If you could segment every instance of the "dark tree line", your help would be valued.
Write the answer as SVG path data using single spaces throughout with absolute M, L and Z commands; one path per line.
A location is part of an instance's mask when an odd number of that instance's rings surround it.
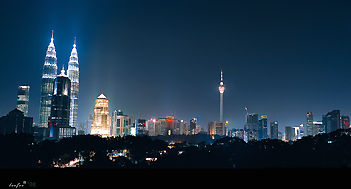
M 52 141 L 46 140 L 38 143 L 34 141 L 33 136 L 27 135 L 17 135 L 13 134 L 4 136 L 0 136 L 0 146 L 1 150 L 0 161 L 0 168 L 49 168 L 56 164 L 62 164 L 66 163 L 80 156 L 84 161 L 78 166 L 81 168 L 283 168 L 346 167 L 351 167 L 351 141 L 350 130 L 339 130 L 332 133 L 314 136 L 303 137 L 302 139 L 290 143 L 279 140 L 273 140 L 267 139 L 259 141 L 251 141 L 247 143 L 238 138 L 224 137 L 213 142 L 212 144 L 200 143 L 196 145 L 190 145 L 186 143 L 176 143 L 170 149 L 168 143 L 161 140 L 151 138 L 147 136 L 133 136 L 110 138 L 103 138 L 96 136 L 87 135 L 83 136 L 75 136 L 71 138 L 65 138 L 59 141 Z M 113 150 L 127 150 L 127 157 L 122 156 L 110 158 L 107 154 Z M 150 157 L 157 158 L 157 161 L 151 162 L 145 160 Z

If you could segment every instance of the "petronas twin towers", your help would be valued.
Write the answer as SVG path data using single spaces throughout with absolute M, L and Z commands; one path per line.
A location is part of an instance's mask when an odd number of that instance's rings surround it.
M 51 111 L 51 107 L 52 97 L 54 89 L 54 82 L 57 75 L 57 60 L 56 53 L 53 36 L 53 32 L 52 31 L 51 41 L 46 52 L 45 60 L 43 68 L 42 78 L 41 93 L 40 107 L 39 118 L 39 127 L 48 127 L 48 120 L 50 116 Z M 74 40 L 73 48 L 72 49 L 68 64 L 68 68 L 67 73 L 69 78 L 71 82 L 70 107 L 70 118 L 69 125 L 72 127 L 77 127 L 77 116 L 78 104 L 79 82 L 79 69 L 78 56 L 76 46 L 76 40 Z

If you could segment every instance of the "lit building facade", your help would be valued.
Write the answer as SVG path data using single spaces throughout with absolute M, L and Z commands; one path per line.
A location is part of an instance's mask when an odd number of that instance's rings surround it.
M 350 127 L 350 120 L 349 116 L 341 116 L 341 128 L 345 129 L 349 129 Z
M 246 118 L 246 122 L 244 130 L 247 135 L 247 139 L 248 141 L 253 140 L 258 140 L 258 129 L 259 125 L 258 114 L 247 114 Z
M 121 137 L 129 135 L 133 134 L 131 132 L 133 125 L 134 127 L 135 122 L 132 117 L 131 117 L 127 115 L 123 114 L 122 110 L 118 109 L 120 110 L 116 110 L 113 112 L 112 121 L 112 136 L 119 136 Z
M 189 124 L 190 128 L 189 132 L 190 130 L 190 133 L 188 134 L 193 135 L 197 134 L 197 119 L 196 118 L 192 118 L 190 121 L 190 126 Z
M 24 85 L 22 85 L 18 87 L 17 94 L 17 103 L 16 108 L 24 113 L 24 116 L 27 116 L 28 114 L 28 110 L 29 96 L 29 92 L 30 86 Z
M 329 133 L 335 131 L 340 128 L 341 128 L 340 120 L 340 110 L 334 110 L 330 112 L 329 112 L 325 115 L 322 116 L 323 121 L 322 119 L 323 124 L 325 127 L 325 133 Z
M 225 121 L 215 121 L 213 122 L 209 122 L 208 125 L 208 131 L 209 135 L 213 135 L 228 136 L 228 132 L 227 123 L 229 122 Z
M 68 71 L 67 71 L 69 79 L 71 80 L 71 94 L 70 99 L 71 97 L 70 108 L 70 126 L 75 127 L 77 127 L 77 121 L 78 103 L 79 83 L 79 69 L 78 56 L 76 46 L 76 41 L 75 39 L 73 46 L 69 60 L 68 65 Z
M 314 125 L 313 130 L 313 136 L 320 134 L 326 133 L 325 132 L 325 127 L 322 121 L 314 121 L 313 124 Z
M 268 138 L 267 127 L 267 115 L 261 115 L 260 119 L 259 120 L 258 134 L 258 138 L 259 140 L 266 139 Z
M 136 134 L 139 135 L 147 135 L 146 124 L 146 120 L 144 119 L 138 119 L 137 122 L 137 130 Z
M 148 133 L 148 136 L 156 136 L 155 129 L 156 119 L 150 119 L 146 121 L 146 129 Z
M 57 75 L 57 63 L 56 52 L 55 47 L 53 41 L 53 32 L 52 34 L 51 41 L 46 52 L 45 62 L 44 62 L 42 75 L 41 94 L 40 106 L 39 115 L 39 126 L 42 127 L 48 127 L 48 120 L 50 116 L 51 110 L 51 104 L 52 96 L 54 88 L 54 81 Z
M 71 82 L 67 75 L 65 74 L 64 66 L 61 71 L 61 74 L 56 77 L 54 84 L 54 89 L 51 106 L 51 111 L 48 124 L 49 124 L 50 134 L 49 138 L 56 139 L 61 139 L 67 137 L 71 137 L 76 134 L 76 128 L 70 127 L 69 123 L 70 117 L 70 102 L 71 86 Z
M 111 118 L 109 112 L 109 108 L 108 99 L 102 94 L 95 100 L 95 104 L 93 116 L 93 121 L 91 125 L 90 135 L 100 135 L 103 137 L 107 137 L 111 136 L 110 132 L 111 122 Z
M 313 129 L 314 125 L 313 124 L 313 113 L 311 112 L 307 112 L 306 115 L 306 123 L 305 132 L 305 136 L 314 136 Z
M 232 137 L 236 137 L 241 139 L 244 140 L 245 134 L 245 133 L 244 129 L 232 129 L 231 131 L 230 129 L 230 133 L 229 136 Z
M 278 139 L 278 122 L 276 121 L 271 121 L 270 124 L 270 138 L 273 139 Z

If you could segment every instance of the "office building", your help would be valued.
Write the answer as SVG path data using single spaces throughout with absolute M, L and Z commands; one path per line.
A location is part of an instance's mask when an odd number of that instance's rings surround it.
M 258 135 L 258 140 L 266 139 L 268 138 L 267 123 L 267 115 L 261 115 L 260 119 L 259 120 Z
M 40 101 L 39 120 L 39 126 L 42 127 L 48 127 L 48 120 L 50 116 L 51 110 L 51 104 L 52 96 L 54 88 L 54 81 L 57 75 L 57 62 L 55 46 L 53 42 L 53 33 L 52 31 L 51 41 L 47 49 L 44 63 L 42 73 L 41 95 Z
M 244 140 L 245 134 L 245 133 L 244 129 L 231 129 L 229 135 L 231 137 L 236 137 L 241 139 Z
M 67 137 L 71 137 L 76 134 L 76 128 L 70 127 L 69 123 L 70 117 L 70 103 L 71 85 L 71 81 L 65 73 L 64 67 L 62 67 L 61 74 L 56 77 L 54 83 L 54 91 L 52 97 L 51 107 L 51 111 L 49 119 L 50 139 L 61 139 Z
M 17 94 L 17 109 L 23 112 L 25 117 L 27 117 L 28 113 L 29 94 L 29 92 L 30 86 L 26 85 L 21 85 L 18 87 Z
M 208 131 L 209 135 L 213 135 L 228 136 L 228 132 L 227 123 L 229 122 L 225 121 L 215 121 L 213 122 L 209 122 L 208 125 Z
M 91 125 L 91 132 L 90 130 L 91 135 L 99 135 L 103 137 L 107 137 L 111 136 L 110 130 L 111 124 L 111 118 L 109 112 L 109 103 L 107 98 L 101 92 L 101 95 L 95 100 L 95 104 L 93 116 L 93 121 Z
M 112 136 L 118 136 L 122 137 L 124 136 L 131 135 L 132 128 L 135 126 L 135 122 L 133 118 L 127 115 L 123 114 L 122 110 L 118 109 L 113 112 L 112 121 Z M 135 133 L 136 135 L 136 130 Z
M 279 139 L 278 134 L 278 122 L 276 121 L 271 121 L 270 124 L 270 138 L 273 139 Z
M 148 136 L 156 136 L 155 131 L 155 127 L 156 119 L 149 119 L 151 120 L 147 120 L 146 123 L 146 129 L 148 133 Z
M 193 135 L 197 134 L 196 130 L 197 126 L 197 119 L 196 118 L 192 118 L 190 121 L 190 134 Z
M 322 121 L 314 121 L 313 123 L 314 127 L 313 128 L 313 136 L 320 134 L 326 133 L 325 132 L 325 126 L 324 126 Z
M 245 129 L 245 133 L 249 136 L 247 136 L 248 141 L 253 140 L 258 140 L 258 129 L 259 125 L 258 114 L 247 114 L 246 119 L 246 123 L 244 129 Z
M 307 112 L 306 117 L 306 123 L 305 132 L 305 136 L 313 136 L 313 126 L 314 128 L 313 121 L 313 113 L 311 112 Z
M 322 116 L 323 121 L 322 119 L 323 124 L 325 127 L 325 133 L 329 133 L 341 128 L 340 120 L 340 110 L 334 110 L 330 112 L 329 112 L 325 115 Z
M 79 83 L 79 69 L 78 56 L 76 46 L 76 40 L 74 40 L 73 49 L 72 47 L 70 58 L 69 58 L 67 74 L 71 82 L 71 92 L 70 96 L 71 100 L 70 105 L 70 120 L 69 122 L 71 127 L 77 127 L 77 121 L 78 103 Z
M 349 116 L 341 116 L 341 128 L 345 129 L 349 129 L 350 127 L 350 120 Z
M 137 133 L 135 134 L 140 135 L 147 135 L 146 124 L 146 120 L 144 119 L 138 119 L 137 122 Z
M 298 138 L 298 134 L 297 127 L 292 127 L 289 126 L 285 127 L 285 141 L 296 141 Z

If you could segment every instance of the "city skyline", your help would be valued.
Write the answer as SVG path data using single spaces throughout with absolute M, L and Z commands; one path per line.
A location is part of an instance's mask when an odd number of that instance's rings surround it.
M 267 7 L 267 12 L 243 3 L 239 7 L 249 12 L 238 15 L 230 12 L 224 5 L 234 9 L 234 3 L 222 2 L 206 12 L 210 3 L 206 2 L 199 5 L 198 9 L 194 10 L 200 18 L 190 15 L 190 9 L 181 7 L 185 2 L 156 4 L 160 8 L 164 8 L 168 13 L 157 10 L 150 12 L 153 6 L 141 3 L 147 8 L 137 6 L 132 3 L 108 2 L 97 7 L 98 12 L 96 20 L 88 16 L 88 10 L 92 9 L 94 3 L 88 1 L 86 5 L 74 11 L 70 10 L 64 20 L 67 24 L 58 20 L 67 9 L 64 4 L 53 8 L 52 18 L 43 18 L 37 21 L 31 21 L 42 14 L 30 15 L 25 25 L 18 28 L 5 28 L 2 32 L 3 36 L 18 36 L 3 40 L 1 55 L 7 63 L 0 80 L 4 90 L 3 98 L 9 99 L 0 109 L 1 115 L 5 115 L 16 106 L 16 91 L 19 84 L 26 82 L 31 88 L 28 114 L 38 124 L 40 88 L 40 76 L 51 29 L 55 30 L 55 47 L 58 65 L 66 64 L 70 54 L 73 36 L 77 36 L 81 70 L 78 116 L 78 124 L 86 121 L 93 110 L 95 97 L 102 92 L 109 97 L 111 112 L 116 109 L 123 109 L 136 119 L 141 118 L 164 117 L 174 113 L 176 118 L 188 120 L 196 116 L 202 128 L 206 128 L 208 121 L 218 120 L 218 73 L 221 68 L 226 72 L 226 85 L 224 113 L 224 120 L 228 120 L 231 128 L 243 128 L 245 123 L 245 114 L 244 107 L 248 106 L 248 112 L 268 115 L 268 121 L 278 121 L 280 132 L 287 126 L 296 126 L 306 123 L 305 112 L 313 112 L 315 121 L 322 121 L 322 115 L 335 109 L 341 110 L 341 115 L 350 115 L 350 103 L 346 94 L 349 93 L 347 73 L 348 63 L 351 59 L 347 54 L 349 38 L 342 32 L 348 31 L 346 24 L 341 20 L 347 13 L 342 11 L 338 13 L 329 8 L 329 3 L 320 3 L 313 12 L 317 15 L 313 16 L 304 9 L 316 5 L 310 2 L 303 4 L 301 9 L 288 2 L 276 5 L 272 8 Z M 248 17 L 254 10 L 263 12 L 268 25 L 265 29 L 258 24 L 263 21 L 256 16 Z M 290 18 L 296 18 L 280 25 L 274 25 L 282 21 L 274 16 L 278 13 Z M 98 23 L 103 19 L 112 25 L 109 32 L 106 26 Z M 238 25 L 233 24 L 225 25 L 220 21 L 234 19 Z M 284 14 L 277 9 L 291 6 L 291 11 Z M 16 51 L 13 44 L 21 50 L 21 56 L 12 56 Z M 85 24 L 89 19 L 98 29 L 93 29 Z M 109 19 L 101 11 L 102 7 L 113 16 Z M 342 8 L 343 3 L 332 3 L 330 7 Z M 297 14 L 301 10 L 307 21 L 302 21 Z M 116 14 L 107 5 L 123 10 Z M 141 11 L 135 15 L 129 14 L 127 10 Z M 148 25 L 144 25 L 139 21 L 147 18 Z M 296 42 L 281 38 L 287 35 Z M 76 11 L 84 16 L 72 17 Z M 224 36 L 214 35 L 215 31 L 222 32 Z M 15 24 L 20 17 L 15 17 L 11 19 Z M 4 15 L 13 15 L 9 11 L 4 11 Z M 256 26 L 245 24 L 251 20 Z M 314 22 L 313 27 L 306 26 L 310 22 Z M 180 17 L 174 17 L 177 12 L 181 12 Z M 218 24 L 217 30 L 209 29 Z M 78 7 L 79 2 L 75 2 L 73 7 Z M 255 28 L 257 35 L 251 35 Z M 187 25 L 196 23 L 192 28 Z M 340 30 L 331 29 L 332 25 Z M 189 2 L 189 7 L 196 4 Z M 32 23 L 34 28 L 27 28 Z M 40 7 L 48 5 L 43 2 Z M 23 32 L 24 27 L 29 31 Z M 269 10 L 274 11 L 268 15 Z M 242 20 L 237 17 L 244 16 Z

